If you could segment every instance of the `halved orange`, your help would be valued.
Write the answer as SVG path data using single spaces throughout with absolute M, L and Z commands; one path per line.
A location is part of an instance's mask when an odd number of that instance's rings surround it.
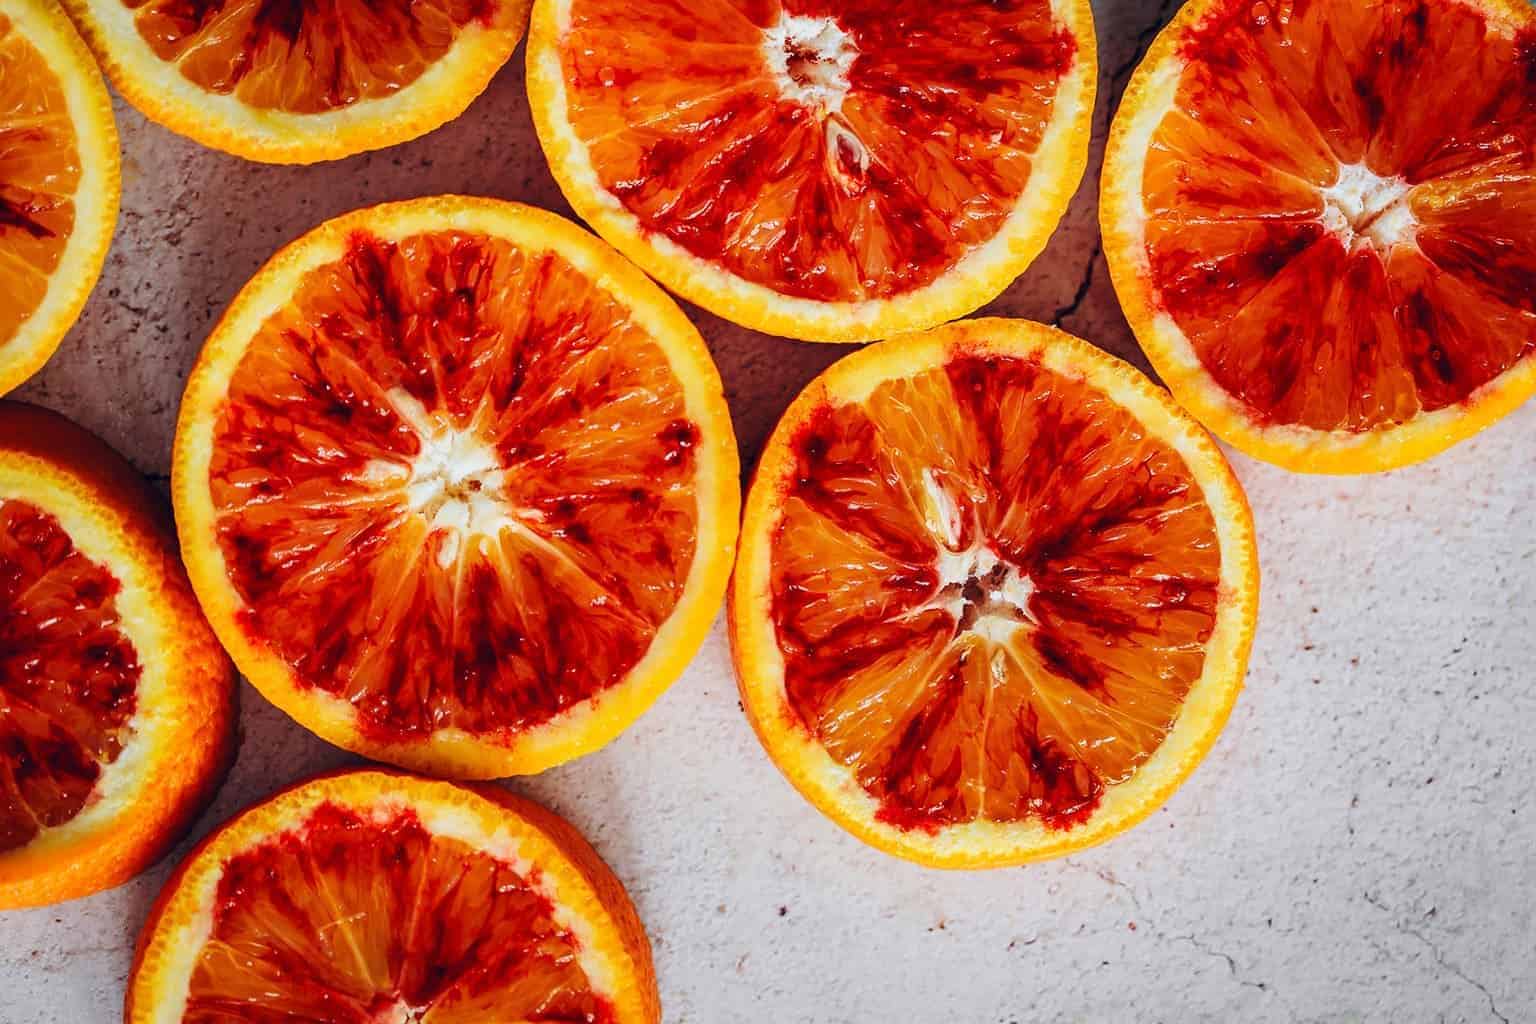
M 81 896 L 120 884 L 157 859 L 183 832 L 219 783 L 232 751 L 233 673 L 197 606 L 176 556 L 168 522 L 142 479 L 101 441 L 58 415 L 29 405 L 0 402 L 0 909 L 49 903 Z
M 1131 81 L 1111 134 L 1103 179 L 1102 218 L 1109 266 L 1130 322 L 1150 360 L 1180 401 L 1223 438 L 1256 457 L 1299 471 L 1347 473 L 1389 469 L 1429 457 L 1489 425 L 1536 392 L 1536 8 L 1516 0 L 1192 0 L 1160 35 Z
M 1040 252 L 1080 182 L 1085 167 L 1097 73 L 1092 15 L 1087 0 L 957 0 L 925 4 L 889 0 L 537 0 L 529 39 L 528 82 L 537 130 L 556 177 L 574 209 L 604 237 L 670 289 L 729 320 L 763 331 L 821 342 L 866 340 L 931 326 L 974 310 L 1000 293 Z
M 702 641 L 722 601 L 734 549 L 740 498 L 736 446 L 717 371 L 697 330 L 662 291 L 600 241 L 550 213 L 496 200 L 441 197 L 372 207 L 332 220 L 281 251 L 241 291 L 208 341 L 189 381 L 176 434 L 172 490 L 190 576 L 209 618 L 245 675 L 271 700 L 323 738 L 368 756 L 438 774 L 483 778 L 538 771 L 604 744 L 640 715 L 680 673 Z
M 485 1023 L 660 1024 L 660 1008 L 648 939 L 622 885 L 572 826 L 545 809 L 490 786 L 474 788 L 375 771 L 355 771 L 303 783 L 243 813 L 211 835 L 169 881 L 143 932 L 128 986 L 127 1023 L 309 1021 L 331 1024 L 480 1024 Z
M 1111 837 L 1149 814 L 1184 780 L 1212 745 L 1240 690 L 1255 620 L 1258 574 L 1251 517 L 1242 490 L 1210 437 L 1135 369 L 1060 331 L 1021 321 L 978 319 L 870 346 L 835 364 L 794 401 L 765 448 L 747 501 L 739 559 L 731 592 L 731 633 L 744 706 L 769 755 L 800 792 L 832 819 L 875 847 L 933 867 L 1007 866 L 1065 854 Z
M 102 269 L 117 218 L 120 188 L 119 147 L 110 98 L 92 56 L 62 11 L 50 0 L 11 0 L 0 12 L 0 283 L 0 396 L 13 389 L 46 363 L 77 318 Z
M 254 160 L 276 163 L 309 163 L 342 157 L 415 139 L 457 117 L 480 94 L 514 50 L 525 29 L 529 0 L 218 0 L 63 0 L 118 90 L 147 117 L 202 144 Z

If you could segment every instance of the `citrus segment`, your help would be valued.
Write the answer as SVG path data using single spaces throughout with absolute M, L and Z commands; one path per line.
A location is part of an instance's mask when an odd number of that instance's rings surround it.
M 287 0 L 261 0 L 255 3 L 214 0 L 122 0 L 134 14 L 135 27 L 159 58 L 176 66 L 188 80 L 212 92 L 232 94 L 251 107 L 313 114 L 381 98 L 411 84 L 450 50 L 458 33 L 472 23 L 491 25 L 497 4 L 488 0 L 438 0 L 426 3 L 365 3 L 347 0 L 310 9 Z
M 829 4 L 798 0 L 745 4 L 722 0 L 686 6 L 665 0 L 543 0 L 537 9 L 528 70 L 540 135 L 571 204 L 604 235 L 679 293 L 746 324 L 817 340 L 846 340 L 931 324 L 972 309 L 1002 289 L 1039 251 L 1082 173 L 1095 70 L 1091 18 L 1085 4 L 964 2 L 939 9 L 885 1 Z
M 232 715 L 231 670 L 199 613 L 143 482 L 102 443 L 60 417 L 29 406 L 0 402 L 0 908 L 59 901 L 119 884 L 152 862 L 180 833 L 210 794 L 227 761 Z
M 121 583 L 102 565 L 83 556 L 56 519 L 24 500 L 0 500 L 0 709 L 0 853 L 27 844 L 44 828 L 59 826 L 77 816 L 95 789 L 103 767 L 116 760 L 126 742 L 141 671 L 136 650 L 120 628 L 115 595 Z
M 1153 48 L 1127 94 L 1108 158 L 1103 216 L 1115 280 L 1147 353 L 1183 401 L 1241 448 L 1294 468 L 1333 471 L 1380 469 L 1425 457 L 1483 426 L 1535 388 L 1536 181 L 1536 19 L 1527 6 L 1475 1 L 1396 0 L 1362 5 L 1323 0 L 1257 4 L 1203 0 L 1190 4 Z
M 25 0 L 0 13 L 0 275 L 6 286 L 0 297 L 0 395 L 17 385 L 45 362 L 74 321 L 100 271 L 116 217 L 118 196 L 118 146 L 109 97 L 88 52 L 61 11 L 45 0 Z
M 375 1024 L 384 1021 L 460 1024 L 485 1020 L 582 1024 L 651 1024 L 659 1019 L 648 944 L 623 890 L 588 846 L 550 813 L 510 797 L 371 772 L 316 779 L 248 812 L 213 835 L 171 881 L 144 934 L 127 1001 L 129 1022 L 209 1022 L 232 1020 L 322 1020 L 336 1024 Z
M 669 681 L 699 641 L 720 596 L 733 540 L 734 449 L 717 375 L 700 340 L 675 308 L 593 240 L 550 215 L 492 201 L 442 200 L 378 208 L 329 224 L 274 259 L 214 334 L 192 384 L 178 440 L 177 502 L 197 506 L 186 542 L 213 557 L 193 560 L 195 582 L 252 678 L 301 719 L 346 746 L 448 771 L 494 776 L 545 764 L 555 755 L 529 753 L 541 744 L 622 727 Z M 435 742 L 481 747 L 479 765 L 456 764 L 430 752 Z
M 1018 862 L 1081 847 L 1130 825 L 1177 785 L 1213 738 L 1239 686 L 1254 609 L 1252 530 L 1240 491 L 1213 445 L 1131 370 L 1075 340 L 1035 325 L 984 319 L 876 346 L 835 366 L 792 406 L 770 443 L 748 502 L 742 557 L 733 591 L 733 635 L 746 705 L 772 756 L 819 807 L 872 843 L 925 862 L 954 865 Z
M 341 0 L 321 4 L 269 0 L 65 0 L 121 91 L 151 118 L 202 143 L 253 159 L 286 163 L 332 159 L 412 139 L 459 115 L 481 91 L 519 42 L 527 12 L 527 0 Z

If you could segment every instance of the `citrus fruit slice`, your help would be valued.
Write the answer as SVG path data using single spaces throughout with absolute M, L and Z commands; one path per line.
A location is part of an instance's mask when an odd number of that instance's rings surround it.
M 1536 391 L 1536 10 L 1514 0 L 1193 0 L 1159 36 L 1131 81 L 1112 130 L 1103 178 L 1102 218 L 1109 266 L 1127 315 L 1148 357 L 1179 400 L 1218 434 L 1256 457 L 1304 472 L 1364 472 L 1393 468 L 1428 457 L 1492 423 Z
M 526 24 L 528 0 L 337 0 L 325 3 L 258 0 L 62 0 L 119 91 L 151 120 L 209 147 L 258 161 L 293 164 L 335 159 L 412 140 L 457 117 L 481 93 L 518 44 Z
M 90 53 L 62 11 L 50 0 L 13 0 L 0 11 L 0 283 L 0 396 L 12 390 L 46 362 L 77 318 L 100 273 L 117 219 L 120 188 L 119 147 L 109 94 Z
M 954 0 L 941 4 L 859 0 L 830 4 L 813 0 L 537 0 L 529 39 L 528 80 L 536 128 L 557 179 L 574 209 L 604 237 L 675 292 L 737 323 L 784 336 L 823 341 L 866 340 L 930 326 L 972 311 L 1000 293 L 1038 255 L 1078 186 L 1085 166 L 1097 72 L 1092 16 L 1087 0 Z
M 233 680 L 232 669 L 201 614 L 176 558 L 168 524 L 139 476 L 102 442 L 58 415 L 30 406 L 5 401 L 0 404 L 0 909 L 43 904 L 85 895 L 122 883 L 159 857 L 191 821 L 219 782 L 232 750 Z
M 740 554 L 731 591 L 731 635 L 744 707 L 773 761 L 812 804 L 867 843 L 939 868 L 1001 866 L 1058 856 L 1109 838 L 1152 812 L 1189 774 L 1214 741 L 1241 687 L 1257 606 L 1257 563 L 1247 501 L 1212 439 L 1135 369 L 1059 331 L 1025 321 L 977 319 L 871 346 L 833 365 L 792 403 L 762 455 L 746 504 Z
M 241 814 L 210 836 L 171 878 L 145 928 L 128 986 L 127 1024 L 233 1021 L 322 1021 L 328 1024 L 477 1024 L 481 1023 L 660 1024 L 659 1000 L 646 934 L 622 886 L 573 827 L 547 810 L 492 787 L 471 788 L 376 771 L 356 771 L 303 783 Z
M 277 254 L 240 293 L 210 338 L 189 380 L 176 437 L 172 492 L 191 578 L 210 620 L 243 672 L 270 699 L 325 739 L 368 756 L 439 774 L 482 778 L 537 771 L 604 744 L 637 717 L 685 667 L 720 608 L 733 555 L 740 498 L 735 442 L 717 371 L 697 331 L 663 292 L 601 242 L 551 213 L 495 200 L 443 197 L 368 208 L 330 221 Z

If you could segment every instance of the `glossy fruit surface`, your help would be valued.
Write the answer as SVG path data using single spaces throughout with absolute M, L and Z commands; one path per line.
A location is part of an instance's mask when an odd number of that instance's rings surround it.
M 529 0 L 324 0 L 63 0 L 118 89 L 148 117 L 203 144 L 255 160 L 279 163 L 306 163 L 343 157 L 413 139 L 458 116 L 488 83 L 519 42 L 526 25 Z
M 1536 15 L 1528 4 L 1486 0 L 1275 0 L 1195 0 L 1164 30 L 1134 78 L 1113 128 L 1106 164 L 1102 216 L 1111 271 L 1142 346 L 1178 398 L 1217 433 L 1256 456 L 1299 470 L 1343 473 L 1387 469 L 1430 456 L 1491 423 L 1536 390 Z
M 0 11 L 0 283 L 0 396 L 13 389 L 43 365 L 75 322 L 101 270 L 116 221 L 120 189 L 118 140 L 109 96 L 91 55 L 62 11 L 50 0 L 17 0 Z
M 377 771 L 357 771 L 313 779 L 243 813 L 210 836 L 169 881 L 144 931 L 128 989 L 128 1024 L 211 1024 L 226 1021 L 324 1021 L 328 1024 L 527 1022 L 531 1024 L 655 1024 L 661 1020 L 648 940 L 621 884 L 569 824 L 536 805 L 491 787 L 473 789 Z
M 278 254 L 248 285 L 210 339 L 189 384 L 178 431 L 174 489 L 191 575 L 211 619 L 247 675 L 275 702 L 327 739 L 371 756 L 448 775 L 486 777 L 538 770 L 604 743 L 637 716 L 687 664 L 720 604 L 734 543 L 739 496 L 734 441 L 718 375 L 698 334 L 664 295 L 601 243 L 551 214 L 498 201 L 448 197 L 375 207 L 333 220 Z
M 0 402 L 0 908 L 52 903 L 121 884 L 159 857 L 190 823 L 219 782 L 232 750 L 233 682 L 230 666 L 196 606 L 157 501 L 134 471 L 103 443 L 63 418 L 33 406 Z
M 1192 769 L 1214 739 L 1240 687 L 1256 608 L 1257 573 L 1251 522 L 1241 491 L 1213 443 L 1135 370 L 1060 332 L 1020 321 L 976 320 L 875 345 L 838 363 L 798 398 L 770 440 L 749 497 L 732 601 L 732 634 L 745 705 L 771 756 L 811 801 L 865 841 L 923 863 L 959 867 L 1016 863 L 1070 852 L 1121 831 L 1155 808 Z
M 939 5 L 893 0 L 675 3 L 671 0 L 540 0 L 530 35 L 529 83 L 539 134 L 558 180 L 578 213 L 609 241 L 672 289 L 713 311 L 751 327 L 810 340 L 863 340 L 935 324 L 974 309 L 1000 292 L 1040 251 L 1082 176 L 1097 74 L 1092 19 L 1087 2 L 965 0 Z

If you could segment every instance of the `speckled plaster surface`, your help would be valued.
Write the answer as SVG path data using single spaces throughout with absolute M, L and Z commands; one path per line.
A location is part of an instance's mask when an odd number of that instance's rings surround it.
M 1536 757 L 1536 410 L 1532 405 L 1430 465 L 1368 479 L 1305 479 L 1233 456 L 1256 512 L 1264 567 L 1263 611 L 1246 692 L 1208 761 L 1162 811 L 1115 843 L 1054 864 L 975 875 L 932 873 L 867 850 L 805 805 L 767 762 L 738 709 L 726 645 L 719 626 L 692 667 L 652 712 L 604 752 L 513 786 L 572 818 L 628 884 L 653 937 L 667 1021 L 682 1024 L 1021 1024 L 1028 1021 L 1536 1021 L 1536 806 L 1527 798 Z M 57 357 L 20 395 L 65 412 L 100 433 L 163 482 L 182 381 L 209 327 L 240 284 L 281 244 L 333 214 L 376 201 L 451 191 L 500 195 L 567 212 L 532 136 L 518 56 L 459 121 L 411 145 L 307 170 L 256 166 L 197 148 L 118 104 L 126 172 L 123 219 L 101 284 Z M 0 1023 L 92 1024 L 117 1020 L 134 938 L 170 861 L 116 891 L 67 905 L 0 916 Z M 1096 0 L 1103 72 L 1091 175 L 1047 252 L 990 311 L 1057 322 L 1111 351 L 1141 362 L 1108 283 L 1095 228 L 1094 184 L 1102 132 L 1136 57 L 1175 3 Z M 747 465 L 790 396 L 843 350 L 764 338 L 691 309 L 722 366 Z M 197 833 L 292 780 L 351 759 L 310 736 L 244 687 L 240 761 Z

